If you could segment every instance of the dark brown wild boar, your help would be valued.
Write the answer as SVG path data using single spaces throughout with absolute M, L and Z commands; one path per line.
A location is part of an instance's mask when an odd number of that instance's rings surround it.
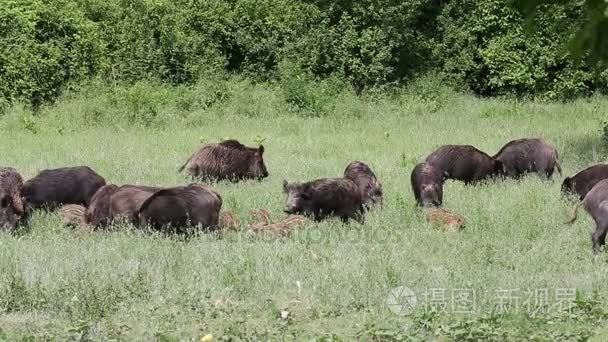
M 433 152 L 426 158 L 425 162 L 430 165 L 441 171 L 445 178 L 463 181 L 466 185 L 489 179 L 502 174 L 503 170 L 502 162 L 495 159 L 471 145 L 444 145 Z
M 25 215 L 23 200 L 21 197 L 21 189 L 23 185 L 23 180 L 20 174 L 12 167 L 2 167 L 0 170 L 0 230 L 15 230 L 20 221 Z
M 210 144 L 204 145 L 186 161 L 186 163 L 179 168 L 180 173 L 185 169 L 190 176 L 194 179 L 228 180 L 237 181 L 243 179 L 261 179 L 269 176 L 263 159 L 264 149 L 263 144 L 256 148 L 247 147 L 236 140 L 226 140 L 216 144 Z
M 344 172 L 344 178 L 350 179 L 358 186 L 361 196 L 364 208 L 368 210 L 377 205 L 382 207 L 383 201 L 383 193 L 382 184 L 378 181 L 376 176 L 368 165 L 360 161 L 352 161 L 346 168 Z
M 417 204 L 418 205 L 424 207 L 438 207 L 442 205 L 444 176 L 441 171 L 426 163 L 419 163 L 414 168 L 411 175 L 411 185 Z
M 219 227 L 219 215 L 222 204 L 222 198 L 217 192 L 209 187 L 199 184 L 189 184 L 191 185 L 163 189 L 157 192 L 145 201 L 142 205 L 138 213 L 139 223 L 141 227 L 149 226 L 154 229 L 168 232 L 187 233 L 191 230 L 187 228 L 200 226 L 204 231 L 215 230 Z
M 577 211 L 582 205 L 591 216 L 597 225 L 592 235 L 592 249 L 594 254 L 598 253 L 601 246 L 605 245 L 605 240 L 608 229 L 608 180 L 602 180 L 595 185 L 587 194 L 583 200 L 574 208 L 572 219 L 566 223 L 571 224 L 575 222 L 577 218 Z
M 285 180 L 283 184 L 283 189 L 287 196 L 285 212 L 289 214 L 300 214 L 313 217 L 315 221 L 319 221 L 331 216 L 335 216 L 340 217 L 343 222 L 347 222 L 352 218 L 364 224 L 364 211 L 360 193 L 358 187 L 352 180 L 344 178 L 324 178 L 305 183 L 289 183 Z
M 58 206 L 66 204 L 79 204 L 84 206 L 88 206 L 92 197 L 100 187 L 106 184 L 105 179 L 87 166 L 80 166 L 76 167 L 67 167 L 55 169 L 43 170 L 36 176 L 24 183 L 22 190 L 22 197 L 24 197 L 28 208 L 46 208 L 53 209 Z
M 589 167 L 579 172 L 575 175 L 571 177 L 566 177 L 562 183 L 561 190 L 563 194 L 574 194 L 578 196 L 580 200 L 584 199 L 587 193 L 599 182 L 605 179 L 608 179 L 608 164 L 597 164 Z
M 90 203 L 85 212 L 85 221 L 86 223 L 98 228 L 108 226 L 111 222 L 110 206 L 111 204 L 111 196 L 120 188 L 114 184 L 107 184 L 98 189 L 91 199 Z
M 505 175 L 512 178 L 519 178 L 527 173 L 535 173 L 544 178 L 550 179 L 555 169 L 561 174 L 561 167 L 559 162 L 558 153 L 556 149 L 541 139 L 533 138 L 531 139 L 520 139 L 511 141 L 501 148 L 494 158 L 501 161 L 503 165 Z
M 111 194 L 110 199 L 110 209 L 109 213 L 111 221 L 120 221 L 129 223 L 135 225 L 139 222 L 137 214 L 142 204 L 155 193 L 161 190 L 162 188 L 146 186 L 124 185 Z

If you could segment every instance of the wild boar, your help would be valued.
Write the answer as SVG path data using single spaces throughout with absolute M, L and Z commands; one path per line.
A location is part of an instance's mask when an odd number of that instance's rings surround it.
M 222 204 L 222 198 L 217 192 L 209 187 L 199 184 L 188 184 L 190 185 L 163 189 L 157 192 L 145 201 L 142 205 L 138 213 L 139 223 L 142 228 L 148 226 L 154 229 L 167 232 L 186 233 L 190 232 L 189 228 L 200 226 L 204 231 L 216 230 L 219 226 L 219 215 Z
M 31 208 L 44 208 L 53 209 L 60 205 L 69 204 L 76 204 L 88 206 L 93 196 L 99 188 L 106 184 L 105 179 L 90 168 L 86 166 L 78 166 L 76 167 L 67 167 L 55 169 L 43 170 L 36 176 L 24 183 L 22 190 L 22 195 L 25 199 L 27 206 Z
M 315 221 L 320 221 L 331 216 L 335 216 L 340 217 L 343 222 L 347 222 L 352 218 L 364 224 L 364 209 L 362 203 L 360 191 L 357 186 L 352 180 L 343 178 L 324 178 L 305 183 L 289 183 L 285 180 L 283 184 L 283 191 L 287 194 L 286 207 L 283 211 L 289 214 L 300 214 L 313 217 Z
M 12 167 L 2 167 L 0 170 L 0 229 L 14 231 L 20 222 L 24 217 L 25 213 L 23 201 L 20 194 L 23 184 L 23 180 L 20 174 Z
M 262 223 L 267 225 L 272 223 L 271 214 L 269 210 L 264 208 L 260 208 L 262 209 L 256 209 L 249 212 L 250 223 Z
M 382 184 L 378 181 L 376 176 L 368 165 L 360 161 L 352 161 L 346 168 L 344 172 L 344 178 L 350 179 L 358 186 L 361 196 L 364 208 L 368 210 L 377 205 L 382 206 L 383 202 L 383 193 Z
M 442 208 L 429 208 L 425 210 L 425 217 L 428 222 L 432 224 L 441 226 L 445 227 L 446 232 L 447 230 L 452 232 L 457 231 L 465 227 L 465 218 L 461 215 L 454 213 Z
M 566 177 L 562 183 L 561 190 L 563 194 L 575 194 L 581 201 L 591 189 L 599 182 L 605 179 L 608 179 L 608 164 L 597 164 L 589 167 L 579 172 L 575 175 L 571 177 Z
M 419 163 L 414 168 L 411 175 L 411 186 L 418 206 L 427 207 L 438 207 L 442 205 L 443 195 L 444 174 L 441 171 L 427 163 Z
M 86 227 L 85 214 L 86 209 L 84 206 L 73 204 L 63 205 L 59 210 L 59 213 L 62 218 L 62 221 L 65 226 L 73 228 L 82 227 Z
M 261 145 L 257 148 L 246 147 L 236 140 L 226 140 L 216 144 L 208 144 L 204 145 L 195 153 L 179 168 L 179 173 L 185 169 L 192 179 L 213 180 L 227 180 L 236 181 L 244 179 L 262 179 L 269 176 L 263 157 L 265 147 Z
M 137 214 L 142 204 L 155 193 L 161 190 L 161 188 L 147 186 L 123 185 L 110 195 L 110 208 L 109 213 L 111 221 L 120 221 L 129 223 L 135 225 L 139 222 Z
M 114 184 L 108 184 L 99 188 L 90 200 L 90 203 L 85 212 L 85 221 L 86 223 L 98 228 L 108 226 L 111 222 L 110 205 L 111 207 L 111 196 L 120 188 Z
M 561 167 L 559 162 L 558 153 L 556 149 L 541 139 L 533 138 L 530 139 L 526 138 L 511 141 L 504 145 L 493 158 L 502 162 L 505 176 L 517 179 L 528 173 L 536 173 L 543 178 L 551 179 L 555 169 L 561 174 Z
M 425 159 L 426 163 L 441 171 L 446 179 L 453 179 L 462 181 L 466 184 L 472 184 L 480 181 L 489 179 L 502 174 L 503 170 L 502 162 L 493 158 L 487 154 L 470 145 L 444 145 L 433 152 Z
M 594 254 L 598 253 L 600 249 L 605 243 L 606 234 L 608 231 L 608 180 L 602 180 L 595 185 L 587 194 L 584 198 L 574 209 L 572 219 L 565 223 L 570 224 L 575 222 L 577 218 L 577 211 L 582 205 L 591 216 L 597 225 L 592 235 L 592 249 Z
M 301 215 L 289 215 L 281 221 L 274 223 L 268 223 L 263 221 L 252 224 L 249 227 L 249 232 L 256 235 L 263 235 L 267 237 L 284 237 L 288 236 L 293 232 L 295 228 L 302 225 L 306 223 L 306 217 Z
M 220 213 L 219 221 L 219 225 L 221 229 L 226 230 L 230 230 L 234 231 L 238 230 L 238 229 L 240 225 L 240 221 L 236 215 L 231 211 L 227 210 L 222 210 Z

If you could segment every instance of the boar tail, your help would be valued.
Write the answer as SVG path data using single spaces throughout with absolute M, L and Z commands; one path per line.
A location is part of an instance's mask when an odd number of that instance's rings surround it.
M 577 204 L 573 211 L 573 217 L 568 221 L 563 223 L 565 224 L 569 224 L 570 225 L 574 223 L 577 219 L 577 212 L 579 208 L 579 207 L 583 205 L 584 201 L 581 201 L 581 202 Z
M 555 153 L 555 167 L 560 175 L 561 177 L 562 175 L 562 169 L 560 164 L 558 152 L 556 150 Z
M 562 170 L 559 160 L 556 160 L 556 164 L 555 166 L 560 176 L 562 176 Z
M 195 154 L 192 154 L 186 161 L 184 164 L 179 167 L 178 172 L 182 172 L 188 164 L 191 161 Z

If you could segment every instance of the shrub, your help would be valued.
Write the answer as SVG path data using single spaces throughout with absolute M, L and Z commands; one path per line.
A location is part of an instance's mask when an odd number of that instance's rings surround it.
M 447 79 L 455 80 L 458 84 L 485 96 L 504 95 L 524 96 L 540 94 L 552 99 L 564 99 L 588 94 L 594 90 L 605 88 L 605 82 L 601 82 L 584 61 L 578 65 L 574 65 L 570 60 L 564 46 L 582 14 L 580 5 L 572 2 L 544 6 L 537 17 L 538 30 L 531 34 L 526 30 L 524 18 L 504 1 L 498 0 L 475 1 L 471 0 L 458 0 L 447 3 L 439 18 L 439 31 L 442 38 L 436 53 L 441 56 L 443 72 Z
M 79 80 L 95 73 L 103 56 L 94 23 L 87 20 L 76 4 L 66 0 L 44 1 L 30 1 L 6 0 L 0 8 L 0 94 L 6 98 L 25 98 L 35 107 L 56 97 L 64 85 L 70 80 Z
M 335 1 L 317 0 L 298 1 L 286 0 L 5 0 L 0 8 L 0 95 L 4 102 L 26 101 L 36 108 L 57 98 L 65 90 L 77 90 L 92 78 L 99 78 L 111 84 L 134 84 L 142 80 L 154 79 L 170 85 L 190 85 L 210 75 L 237 74 L 254 82 L 287 82 L 280 64 L 288 63 L 311 80 L 348 83 L 357 94 L 372 92 L 402 85 L 431 70 L 441 73 L 454 84 L 484 95 L 541 95 L 551 99 L 561 99 L 584 95 L 606 88 L 606 82 L 584 62 L 573 65 L 563 47 L 577 24 L 585 15 L 579 3 L 571 2 L 539 6 L 538 32 L 526 34 L 524 18 L 503 0 L 455 0 L 444 2 L 429 0 L 396 1 L 392 0 Z M 286 96 L 298 108 L 314 112 L 322 111 L 312 95 L 299 96 L 296 78 L 286 87 Z

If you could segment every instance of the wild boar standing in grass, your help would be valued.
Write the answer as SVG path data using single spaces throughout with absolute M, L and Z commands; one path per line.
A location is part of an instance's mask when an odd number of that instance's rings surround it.
M 536 173 L 543 178 L 550 179 L 555 171 L 562 172 L 556 148 L 541 139 L 533 138 L 528 139 L 519 139 L 511 141 L 501 148 L 494 158 L 502 162 L 505 176 L 517 179 L 528 173 Z
M 85 212 L 85 222 L 97 228 L 102 228 L 108 226 L 111 222 L 110 206 L 111 204 L 111 196 L 120 188 L 114 184 L 106 184 L 97 190 L 91 199 L 90 203 Z
M 358 187 L 352 180 L 344 178 L 324 178 L 305 183 L 289 183 L 285 180 L 283 184 L 283 189 L 287 196 L 286 205 L 284 212 L 291 214 L 300 214 L 313 217 L 315 221 L 320 221 L 331 216 L 336 216 L 346 223 L 352 218 L 364 224 L 364 211 L 360 192 Z
M 191 185 L 163 189 L 155 193 L 142 204 L 138 213 L 139 223 L 141 227 L 150 227 L 156 230 L 165 232 L 184 233 L 189 233 L 192 227 L 199 227 L 206 231 L 215 230 L 219 228 L 219 219 L 222 202 L 221 196 L 214 190 L 209 187 L 199 184 L 189 184 Z
M 85 166 L 78 166 L 76 167 L 68 167 L 44 170 L 38 173 L 34 178 L 30 179 L 24 184 L 21 192 L 26 202 L 26 206 L 31 209 L 40 208 L 52 209 L 65 204 L 77 204 L 85 206 L 89 205 L 91 199 L 98 189 L 106 184 L 106 180 L 89 167 Z
M 211 180 L 227 180 L 236 181 L 244 179 L 262 179 L 269 176 L 263 157 L 265 147 L 261 144 L 258 148 L 254 148 L 245 146 L 236 140 L 226 140 L 216 144 L 205 144 L 185 162 L 179 169 L 180 173 L 185 169 L 192 179 Z
M 571 177 L 566 177 L 562 183 L 561 190 L 563 194 L 574 194 L 581 200 L 583 200 L 587 193 L 599 182 L 605 179 L 608 179 L 608 164 L 597 164 L 589 167 L 579 172 L 575 175 Z
M 414 168 L 411 175 L 411 185 L 417 205 L 423 207 L 438 207 L 442 205 L 443 197 L 444 174 L 440 170 L 426 163 L 419 163 Z
M 14 231 L 22 219 L 24 218 L 25 212 L 23 200 L 21 196 L 21 191 L 23 184 L 23 180 L 20 174 L 12 167 L 2 167 L 0 170 L 0 230 L 7 230 Z
M 382 206 L 383 202 L 383 192 L 382 185 L 378 180 L 371 168 L 366 164 L 360 161 L 352 161 L 346 168 L 344 172 L 344 177 L 353 181 L 358 187 L 361 194 L 361 198 L 365 209 L 369 210 L 375 206 Z
M 498 176 L 503 173 L 503 166 L 501 161 L 495 159 L 471 145 L 444 145 L 433 152 L 426 158 L 425 162 L 440 171 L 446 179 L 451 179 L 463 181 L 467 185 L 472 184 Z
M 608 229 L 608 180 L 602 180 L 595 185 L 587 194 L 583 200 L 574 208 L 572 219 L 566 223 L 569 224 L 573 224 L 577 218 L 577 211 L 582 205 L 596 223 L 596 227 L 592 235 L 592 249 L 594 254 L 597 254 L 600 250 L 601 246 L 605 245 L 605 240 Z
M 119 187 L 115 185 L 107 185 L 101 188 L 93 197 L 91 204 L 87 210 L 87 221 L 93 225 L 99 227 L 107 226 L 115 222 L 122 222 L 137 225 L 139 222 L 137 215 L 141 205 L 151 196 L 156 192 L 163 188 L 128 184 Z

